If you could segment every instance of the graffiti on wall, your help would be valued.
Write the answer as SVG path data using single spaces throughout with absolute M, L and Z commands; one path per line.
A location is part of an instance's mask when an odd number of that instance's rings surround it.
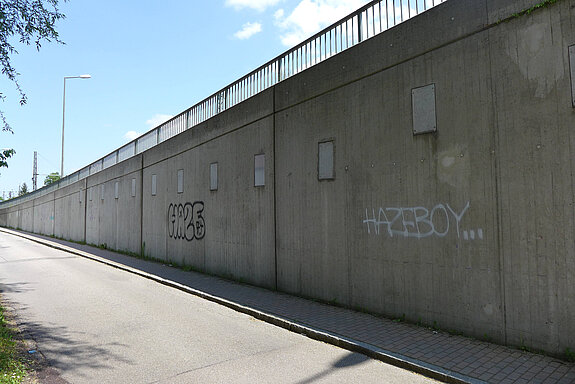
M 177 204 L 170 204 L 168 208 L 168 233 L 169 237 L 178 240 L 182 239 L 187 241 L 200 240 L 204 238 L 205 234 L 204 206 L 203 202 L 198 201 L 193 203 Z
M 393 207 L 374 209 L 370 210 L 366 208 L 363 223 L 366 224 L 368 234 L 374 234 L 379 235 L 386 232 L 389 237 L 394 237 L 415 238 L 419 239 L 431 237 L 445 237 L 451 232 L 455 233 L 457 237 L 466 240 L 483 240 L 484 237 L 483 228 L 473 229 L 463 229 L 461 225 L 462 220 L 471 205 L 468 201 L 467 204 L 460 210 L 452 208 L 449 204 L 438 204 L 430 209 L 421 206 L 404 208 L 400 207 Z

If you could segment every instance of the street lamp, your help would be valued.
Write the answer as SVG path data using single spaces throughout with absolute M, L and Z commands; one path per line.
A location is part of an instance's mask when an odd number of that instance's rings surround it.
M 87 79 L 91 78 L 91 75 L 87 74 L 83 74 L 85 75 L 75 76 L 65 76 L 64 78 L 63 97 L 63 107 L 62 130 L 62 147 L 61 164 L 61 168 L 60 177 L 63 178 L 64 176 L 64 138 L 65 116 L 65 110 L 66 80 L 69 79 L 77 79 L 75 78 L 83 79 Z

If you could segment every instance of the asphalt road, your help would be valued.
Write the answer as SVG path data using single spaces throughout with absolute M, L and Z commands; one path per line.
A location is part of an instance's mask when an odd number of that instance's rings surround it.
M 19 320 L 37 342 L 39 350 L 67 382 L 74 383 L 425 383 L 435 382 L 427 378 L 273 326 L 203 299 L 111 267 L 0 232 L 0 292 L 16 310 Z

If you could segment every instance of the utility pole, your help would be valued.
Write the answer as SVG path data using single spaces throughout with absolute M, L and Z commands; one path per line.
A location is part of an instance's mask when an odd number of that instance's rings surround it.
M 33 173 L 32 182 L 33 186 L 33 190 L 34 192 L 37 188 L 37 178 L 38 174 L 37 169 L 37 151 L 34 151 Z

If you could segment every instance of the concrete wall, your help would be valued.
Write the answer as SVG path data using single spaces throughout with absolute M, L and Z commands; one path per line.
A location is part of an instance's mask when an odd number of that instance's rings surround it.
M 45 235 L 54 235 L 55 207 L 55 203 L 54 192 L 51 192 L 34 200 L 33 224 L 34 232 Z M 28 225 L 19 221 L 17 227 L 18 228 L 26 228 Z M 69 213 L 61 213 L 66 215 Z M 23 204 L 24 207 L 27 204 Z
M 275 287 L 274 224 L 273 89 L 268 91 L 192 129 L 185 132 L 146 152 L 144 158 L 143 187 L 144 208 L 142 226 L 146 254 L 165 260 L 191 266 L 212 273 L 230 277 L 271 288 Z M 265 186 L 254 188 L 254 155 L 266 154 Z M 210 191 L 210 166 L 213 162 L 218 164 L 218 189 Z M 183 192 L 178 193 L 178 170 L 183 170 Z M 156 195 L 152 196 L 152 174 L 156 177 Z M 201 226 L 205 224 L 205 230 L 192 228 L 194 221 Z
M 142 156 L 135 156 L 112 167 L 106 169 L 87 178 L 86 187 L 86 220 L 85 241 L 90 244 L 94 244 L 112 249 L 137 253 L 141 252 L 142 190 L 141 186 L 142 180 Z
M 493 104 L 494 139 L 498 166 L 494 176 L 498 183 L 497 210 L 499 221 L 499 259 L 502 277 L 501 284 L 505 301 L 505 323 L 508 342 L 516 344 L 523 343 L 548 350 L 561 350 L 575 343 L 575 268 L 573 190 L 574 158 L 573 154 L 575 114 L 571 104 L 571 81 L 567 47 L 575 43 L 575 31 L 573 23 L 575 1 L 562 1 L 551 8 L 489 30 L 486 35 L 491 42 L 490 50 Z
M 461 9 L 462 2 L 448 2 L 436 12 L 389 31 L 380 38 L 373 39 L 327 63 L 328 71 L 318 65 L 297 78 L 278 85 L 276 100 L 280 112 L 276 115 L 277 167 L 278 289 L 319 298 L 429 324 L 436 323 L 447 329 L 457 329 L 476 336 L 487 335 L 502 342 L 505 338 L 497 236 L 495 158 L 491 152 L 494 147 L 493 109 L 489 54 L 491 47 L 486 31 L 473 34 L 464 39 L 452 41 L 454 35 L 466 34 L 484 25 L 485 3 L 467 2 L 470 8 Z M 412 131 L 412 89 L 435 83 L 438 133 L 413 136 Z M 335 180 L 318 182 L 317 173 L 318 142 L 334 140 L 336 173 Z M 472 229 L 476 240 L 465 240 L 464 230 L 469 238 Z M 433 229 L 424 217 L 433 215 Z M 293 156 L 293 148 L 298 148 L 298 156 Z M 422 220 L 416 225 L 416 215 Z
M 54 192 L 54 230 L 52 234 L 57 237 L 68 239 L 75 241 L 84 241 L 86 220 L 85 215 L 86 211 L 85 207 L 86 201 L 86 179 L 68 186 L 64 187 Z
M 575 43 L 574 0 L 561 0 L 547 8 L 499 22 L 536 4 L 538 0 L 451 0 L 294 77 L 141 154 L 69 186 L 39 196 L 0 205 L 0 224 L 133 252 L 266 287 L 437 326 L 502 343 L 535 348 L 558 354 L 575 347 L 575 271 L 573 185 L 575 136 L 568 48 Z M 437 133 L 414 135 L 412 90 L 433 84 Z M 318 180 L 318 144 L 328 141 L 334 144 L 334 179 Z M 254 186 L 254 155 L 265 155 L 265 186 Z M 210 164 L 218 164 L 218 190 L 210 189 Z M 178 171 L 184 176 L 178 191 Z M 152 179 L 157 187 L 152 195 Z

